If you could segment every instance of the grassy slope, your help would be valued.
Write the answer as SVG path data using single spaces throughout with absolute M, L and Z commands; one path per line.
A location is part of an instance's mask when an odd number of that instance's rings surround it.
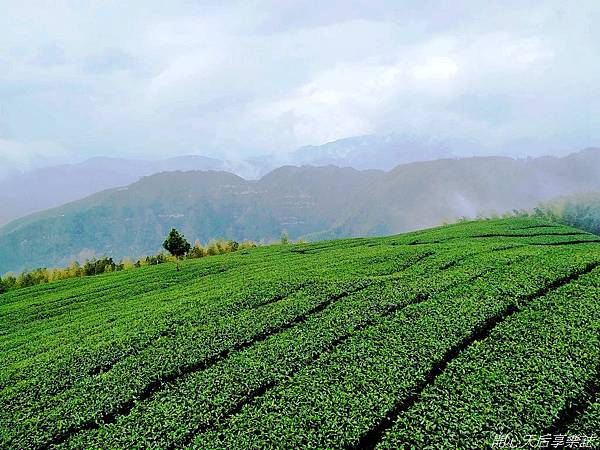
M 172 264 L 27 288 L 0 296 L 0 390 L 0 448 L 87 447 L 196 447 L 200 448 L 329 447 L 484 447 L 498 432 L 516 432 L 525 434 L 598 429 L 598 362 L 600 358 L 600 267 L 600 238 L 572 229 L 525 219 L 465 223 L 387 238 L 357 239 L 265 248 L 185 262 L 178 273 Z

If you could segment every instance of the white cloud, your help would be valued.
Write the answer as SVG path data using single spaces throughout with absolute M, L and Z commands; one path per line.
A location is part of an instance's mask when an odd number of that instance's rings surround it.
M 50 142 L 29 142 L 25 143 L 6 139 L 0 139 L 0 178 L 20 172 L 52 164 L 63 162 L 69 162 L 73 156 L 68 150 Z
M 419 65 L 416 65 L 411 72 L 416 80 L 432 83 L 438 83 L 446 81 L 456 77 L 458 70 L 458 66 L 451 58 L 442 56 L 440 57 L 434 57 Z
M 495 133 L 488 117 L 475 115 L 461 109 L 461 101 L 466 96 L 483 96 L 504 91 L 515 97 L 531 88 L 531 83 L 538 80 L 511 76 L 516 72 L 531 76 L 551 61 L 552 54 L 539 39 L 524 39 L 504 33 L 498 34 L 493 33 L 474 36 L 438 36 L 433 39 L 403 48 L 385 62 L 357 62 L 342 64 L 315 73 L 310 80 L 285 97 L 257 105 L 252 115 L 265 123 L 276 123 L 285 117 L 292 122 L 291 127 L 294 145 L 316 144 L 349 136 L 378 132 L 386 133 L 399 131 L 425 138 L 431 132 L 455 137 L 461 133 L 472 135 L 480 132 L 479 139 L 502 143 L 502 133 Z M 488 85 L 490 77 L 497 81 L 497 85 Z M 481 57 L 483 47 L 487 48 L 485 56 Z
M 460 137 L 500 151 L 516 139 L 530 143 L 522 152 L 542 152 L 551 140 L 556 148 L 597 144 L 600 139 L 600 124 L 590 118 L 591 106 L 600 102 L 600 34 L 592 25 L 600 9 L 598 2 L 582 1 L 566 9 L 558 0 L 526 5 L 513 0 L 482 9 L 479 2 L 465 0 L 454 2 L 451 12 L 432 3 L 400 5 L 396 2 L 328 2 L 308 8 L 300 2 L 126 2 L 88 2 L 75 4 L 66 1 L 11 4 L 0 15 L 0 135 L 20 145 L 20 153 L 41 156 L 28 142 L 45 142 L 80 155 L 127 153 L 165 155 L 195 152 L 231 156 L 291 150 L 297 146 L 368 133 L 404 133 L 426 138 L 430 135 Z M 4 159 L 3 164 L 21 164 L 14 158 Z

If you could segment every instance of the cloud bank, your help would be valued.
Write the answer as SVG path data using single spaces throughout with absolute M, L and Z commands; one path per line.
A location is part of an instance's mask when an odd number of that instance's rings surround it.
M 353 1 L 305 2 L 298 1 L 202 2 L 183 1 L 83 2 L 57 1 L 6 2 L 0 21 L 0 172 L 98 155 L 160 157 L 192 153 L 231 158 L 289 151 L 303 145 L 313 145 L 354 135 L 394 133 L 416 139 L 467 142 L 481 153 L 522 154 L 559 153 L 600 143 L 600 29 L 591 25 L 600 21 L 600 3 L 592 0 L 567 4 L 561 1 L 443 2 Z

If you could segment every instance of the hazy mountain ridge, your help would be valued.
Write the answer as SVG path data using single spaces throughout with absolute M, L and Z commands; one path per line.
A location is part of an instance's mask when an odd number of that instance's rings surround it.
M 468 148 L 464 144 L 437 142 L 424 142 L 419 139 L 412 139 L 391 134 L 382 136 L 369 135 L 345 138 L 317 146 L 309 146 L 301 147 L 290 155 L 289 163 L 296 165 L 334 165 L 342 167 L 351 167 L 362 170 L 369 169 L 389 170 L 398 165 L 412 162 L 432 160 L 455 156 L 464 156 Z
M 302 236 L 311 239 L 388 234 L 431 226 L 465 215 L 500 213 L 518 208 L 529 208 L 558 196 L 582 192 L 600 191 L 600 149 L 590 149 L 562 158 L 548 157 L 518 160 L 504 157 L 481 157 L 439 160 L 401 165 L 389 172 L 333 167 L 286 166 L 275 170 L 258 180 L 246 180 L 236 175 L 221 171 L 166 172 L 146 177 L 126 187 L 111 189 L 72 203 L 14 221 L 0 229 L 0 272 L 43 266 L 66 265 L 73 259 L 105 254 L 118 258 L 125 256 L 133 257 L 156 252 L 169 229 L 174 226 L 182 230 L 191 241 L 198 239 L 204 242 L 213 237 L 240 240 L 277 239 L 285 229 L 293 240 Z
M 439 225 L 443 221 L 452 221 L 461 216 L 474 217 L 478 215 L 484 216 L 529 208 L 562 195 L 600 190 L 600 149 L 587 149 L 562 158 L 550 157 L 519 159 L 504 157 L 479 157 L 418 162 L 398 166 L 372 185 L 368 198 L 356 206 L 327 231 L 307 236 L 309 238 L 327 239 L 347 236 L 382 235 Z
M 185 156 L 156 161 L 101 157 L 93 158 L 77 164 L 68 164 L 44 168 L 18 175 L 14 175 L 0 180 L 0 202 L 3 206 L 0 210 L 0 226 L 19 217 L 79 199 L 100 191 L 133 183 L 143 176 L 165 171 L 181 170 L 185 168 L 198 170 L 225 169 L 225 163 L 216 159 L 199 156 Z
M 282 165 L 310 165 L 314 166 L 331 165 L 342 167 L 352 167 L 359 170 L 370 169 L 389 170 L 400 164 L 416 161 L 431 160 L 456 154 L 445 148 L 457 148 L 457 144 L 448 143 L 424 144 L 415 139 L 411 140 L 393 135 L 381 136 L 368 135 L 342 139 L 321 145 L 302 147 L 293 152 L 274 155 L 266 155 L 234 160 L 224 160 L 194 155 L 182 156 L 154 161 L 119 158 L 97 157 L 78 163 L 43 168 L 5 178 L 0 177 L 0 226 L 23 216 L 74 201 L 103 190 L 130 184 L 145 176 L 165 171 L 188 170 L 219 170 L 231 172 L 248 179 L 258 179 Z

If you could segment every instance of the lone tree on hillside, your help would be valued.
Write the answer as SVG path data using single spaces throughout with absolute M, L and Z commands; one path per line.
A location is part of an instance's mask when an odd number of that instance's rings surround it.
M 172 255 L 177 258 L 177 261 L 182 257 L 186 255 L 191 249 L 190 243 L 186 240 L 184 236 L 178 232 L 175 228 L 172 228 L 169 234 L 163 243 L 163 247 Z M 177 270 L 179 270 L 179 266 L 178 261 L 177 264 Z

